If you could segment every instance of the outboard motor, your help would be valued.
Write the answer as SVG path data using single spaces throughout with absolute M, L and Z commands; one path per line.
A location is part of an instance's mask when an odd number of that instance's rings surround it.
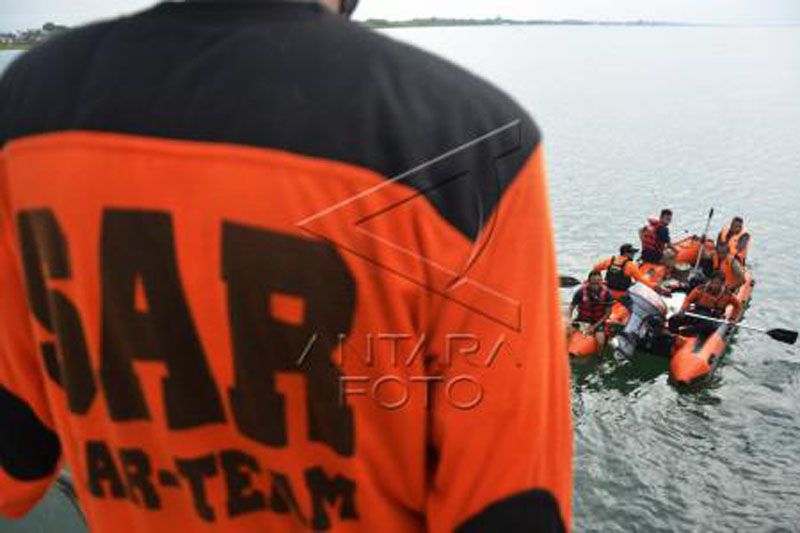
M 631 359 L 638 345 L 648 342 L 663 324 L 666 316 L 667 306 L 663 298 L 656 291 L 641 283 L 637 283 L 629 289 L 628 294 L 632 301 L 632 310 L 631 315 L 625 327 L 611 342 L 614 349 L 614 353 L 617 358 Z

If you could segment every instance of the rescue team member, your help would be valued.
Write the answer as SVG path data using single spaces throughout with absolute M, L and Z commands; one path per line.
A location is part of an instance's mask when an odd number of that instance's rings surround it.
M 589 274 L 588 280 L 574 294 L 567 313 L 568 334 L 570 336 L 574 328 L 572 324 L 573 316 L 577 310 L 576 322 L 587 325 L 589 334 L 595 335 L 599 346 L 605 346 L 605 324 L 611 313 L 614 300 L 610 290 L 604 285 L 602 275 L 598 272 L 594 271 Z
M 593 268 L 593 272 L 601 273 L 605 270 L 605 285 L 612 291 L 612 295 L 619 300 L 635 281 L 639 281 L 650 287 L 659 291 L 661 290 L 658 284 L 646 276 L 641 273 L 635 261 L 635 256 L 638 251 L 632 244 L 625 244 L 620 247 L 620 254 L 617 256 L 613 256 L 597 263 Z
M 689 310 L 695 313 L 715 318 L 722 318 L 726 316 L 726 312 L 730 306 L 730 316 L 738 315 L 742 308 L 740 301 L 724 289 L 724 275 L 719 273 L 705 284 L 693 289 L 684 301 L 680 312 L 670 319 L 670 328 L 672 332 L 688 336 L 693 336 L 697 335 L 704 336 L 711 334 L 718 328 L 720 324 L 687 316 L 683 313 Z
M 726 281 L 726 286 L 731 289 L 737 289 L 745 281 L 744 270 L 744 265 L 736 256 L 731 254 L 727 245 L 721 242 L 714 245 L 712 241 L 708 241 L 701 249 L 701 258 L 699 264 L 699 270 L 707 280 L 713 278 L 717 273 L 721 273 Z
M 749 231 L 744 227 L 743 217 L 736 216 L 732 220 L 730 224 L 722 229 L 719 234 L 717 239 L 717 243 L 727 246 L 730 254 L 735 255 L 742 265 L 746 264 L 746 259 L 749 247 L 751 237 Z
M 650 218 L 645 226 L 639 230 L 639 235 L 642 245 L 641 261 L 657 264 L 663 263 L 667 264 L 674 258 L 676 251 L 672 245 L 669 229 L 669 225 L 672 220 L 673 214 L 670 209 L 663 209 L 658 219 Z
M 348 5 L 250 0 L 165 2 L 143 13 L 71 31 L 31 49 L 5 71 L 0 90 L 0 513 L 20 517 L 43 496 L 63 457 L 75 477 L 79 499 L 92 531 L 434 531 L 559 531 L 569 526 L 572 442 L 568 369 L 539 131 L 521 108 L 496 89 L 460 68 L 337 16 Z M 378 335 L 425 333 L 425 354 L 414 356 L 419 339 L 398 346 L 395 362 L 368 343 Z M 446 341 L 466 332 L 482 353 Z M 406 172 L 432 160 L 423 172 Z

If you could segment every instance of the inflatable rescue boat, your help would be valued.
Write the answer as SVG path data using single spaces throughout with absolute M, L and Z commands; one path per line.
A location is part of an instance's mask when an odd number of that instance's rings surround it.
M 732 324 L 721 324 L 713 334 L 705 338 L 678 336 L 664 336 L 664 326 L 669 318 L 679 311 L 686 296 L 688 277 L 697 258 L 702 242 L 694 235 L 674 244 L 677 254 L 674 267 L 669 278 L 665 265 L 644 263 L 639 266 L 641 272 L 652 282 L 672 291 L 671 296 L 663 296 L 643 283 L 636 283 L 627 291 L 629 309 L 619 301 L 623 294 L 614 294 L 616 301 L 606 325 L 607 345 L 612 347 L 618 359 L 631 358 L 639 350 L 670 357 L 670 380 L 677 384 L 689 384 L 705 378 L 714 371 L 724 355 L 737 328 L 733 325 L 741 320 L 752 294 L 754 282 L 751 272 L 745 268 L 745 283 L 738 289 L 736 296 L 742 304 L 742 312 L 732 316 L 730 308 L 726 317 Z M 578 327 L 568 339 L 568 350 L 573 359 L 586 360 L 599 354 L 605 347 L 599 346 L 596 338 L 583 327 Z M 704 244 L 713 246 L 712 241 Z

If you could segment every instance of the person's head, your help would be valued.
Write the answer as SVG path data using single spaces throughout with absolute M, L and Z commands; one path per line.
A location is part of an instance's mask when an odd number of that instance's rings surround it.
M 739 233 L 743 228 L 743 221 L 742 217 L 737 216 L 732 219 L 730 226 L 730 233 L 734 235 Z
M 599 291 L 602 286 L 603 278 L 600 272 L 593 271 L 589 275 L 587 281 L 589 289 L 593 291 Z
M 639 250 L 631 244 L 623 244 L 620 248 L 620 255 L 625 256 L 632 260 L 634 259 L 636 254 Z
M 710 293 L 714 294 L 718 294 L 721 292 L 724 285 L 724 275 L 718 274 L 709 280 L 707 285 L 707 289 Z
M 673 213 L 671 209 L 663 209 L 660 214 L 660 222 L 665 225 L 669 225 L 672 221 Z

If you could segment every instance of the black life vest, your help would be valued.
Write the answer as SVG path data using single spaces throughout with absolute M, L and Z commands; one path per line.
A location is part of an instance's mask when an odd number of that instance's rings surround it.
M 612 261 L 606 272 L 605 278 L 608 288 L 615 291 L 627 291 L 632 284 L 631 278 L 625 274 L 625 268 L 630 259 L 626 256 L 615 256 Z
M 707 278 L 713 277 L 716 272 L 719 268 L 719 262 L 718 257 L 715 252 L 710 256 L 702 257 L 699 264 L 700 269 Z
M 588 284 L 584 284 L 582 288 L 582 295 L 580 304 L 578 306 L 578 321 L 583 322 L 595 323 L 601 319 L 606 313 L 608 309 L 608 304 L 603 302 L 609 299 L 610 295 L 609 291 L 604 285 L 596 298 L 592 298 L 589 292 Z

